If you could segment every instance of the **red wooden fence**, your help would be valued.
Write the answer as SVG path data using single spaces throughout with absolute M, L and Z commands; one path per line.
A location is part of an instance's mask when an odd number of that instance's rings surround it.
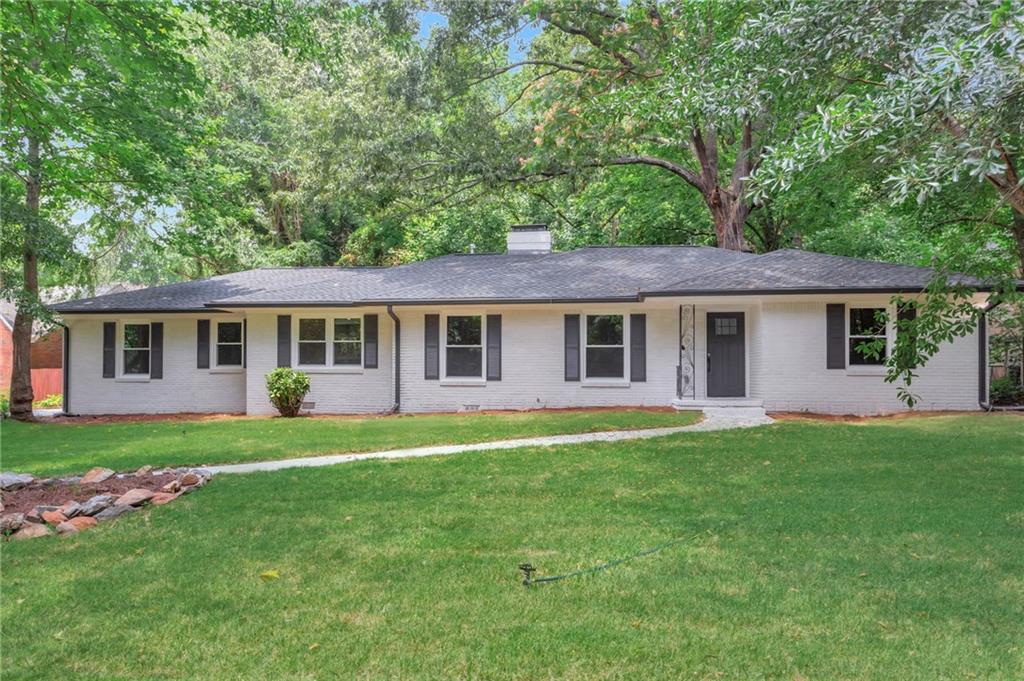
M 31 369 L 31 380 L 34 399 L 39 400 L 54 394 L 62 394 L 63 388 L 62 368 Z

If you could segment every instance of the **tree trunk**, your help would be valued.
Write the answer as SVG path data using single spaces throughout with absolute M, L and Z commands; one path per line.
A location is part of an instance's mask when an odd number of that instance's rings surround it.
M 34 249 L 34 233 L 39 215 L 40 203 L 41 177 L 39 157 L 39 140 L 28 139 L 28 176 L 25 199 L 28 221 L 26 225 L 22 257 L 25 299 L 19 302 L 12 329 L 13 351 L 12 372 L 10 390 L 10 408 L 12 417 L 21 420 L 32 419 L 33 392 L 31 382 L 31 346 L 34 315 L 25 303 L 38 300 L 38 287 L 37 256 Z
M 711 213 L 715 225 L 716 241 L 719 248 L 741 251 L 750 251 L 751 249 L 745 238 L 745 225 L 751 208 L 745 201 L 736 198 L 718 186 L 714 186 L 710 192 L 704 194 L 704 199 Z
M 301 219 L 295 197 L 298 186 L 297 179 L 287 170 L 277 172 L 270 172 L 271 189 L 270 208 L 272 227 L 281 243 L 290 244 L 301 240 Z

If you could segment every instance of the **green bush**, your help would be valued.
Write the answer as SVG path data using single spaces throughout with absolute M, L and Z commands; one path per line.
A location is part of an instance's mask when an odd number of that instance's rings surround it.
M 1024 404 L 1024 386 L 1019 385 L 1010 377 L 1003 377 L 992 380 L 990 388 L 990 399 L 993 404 L 1004 405 L 1009 405 Z
M 303 401 L 310 388 L 309 376 L 305 373 L 288 368 L 277 368 L 269 373 L 266 379 L 269 399 L 282 416 L 289 417 L 297 416 Z
M 48 409 L 57 408 L 62 407 L 63 399 L 61 394 L 53 394 L 34 402 L 34 407 Z
M 0 393 L 0 418 L 5 418 L 9 416 L 10 412 L 10 401 L 9 396 L 5 393 Z

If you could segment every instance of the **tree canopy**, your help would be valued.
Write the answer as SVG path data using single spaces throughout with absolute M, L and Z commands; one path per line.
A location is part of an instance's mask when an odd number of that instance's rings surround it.
M 38 284 L 159 283 L 266 265 L 387 264 L 470 250 L 500 250 L 511 222 L 546 222 L 559 249 L 588 244 L 703 244 L 762 252 L 790 246 L 990 276 L 1006 299 L 1024 264 L 1024 192 L 1019 162 L 1024 139 L 1024 12 L 1019 0 L 909 2 L 756 0 L 696 2 L 539 0 L 326 2 L 25 0 L 0 4 L 3 22 L 2 257 L 4 295 L 19 300 L 19 339 L 39 314 Z M 933 316 L 923 307 L 919 331 L 938 339 L 964 331 L 955 320 L 970 312 L 955 292 L 936 290 Z M 912 381 L 914 361 L 897 358 L 892 380 Z

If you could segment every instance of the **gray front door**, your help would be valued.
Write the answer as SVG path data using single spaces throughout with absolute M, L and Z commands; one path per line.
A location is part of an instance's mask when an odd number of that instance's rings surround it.
M 707 316 L 707 397 L 745 397 L 745 363 L 744 312 L 719 313 L 709 312 Z

